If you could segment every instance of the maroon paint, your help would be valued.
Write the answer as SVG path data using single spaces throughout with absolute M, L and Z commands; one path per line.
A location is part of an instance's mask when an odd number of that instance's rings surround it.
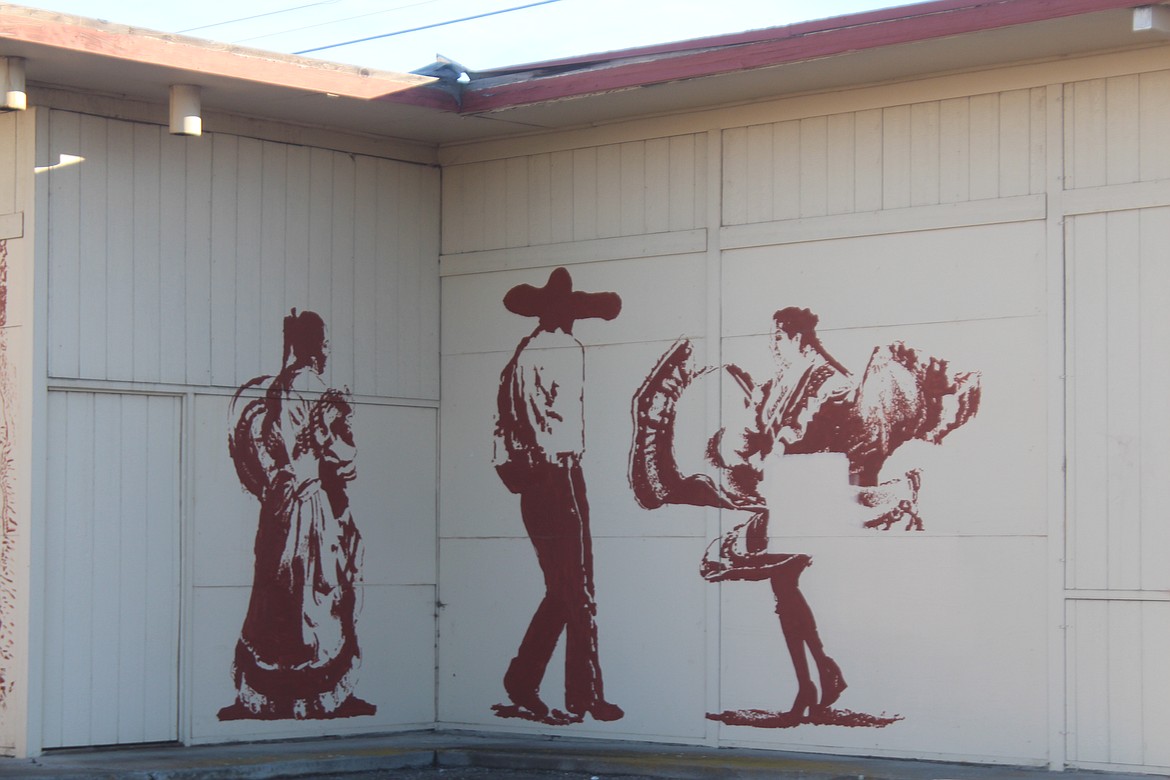
M 759 385 L 739 366 L 695 370 L 691 343 L 684 338 L 671 347 L 655 365 L 633 398 L 634 435 L 628 477 L 638 503 L 649 510 L 667 504 L 684 504 L 751 511 L 750 519 L 710 544 L 699 569 L 707 581 L 770 581 L 777 615 L 797 680 L 797 693 L 788 711 L 735 710 L 707 717 L 733 725 L 788 728 L 802 723 L 881 727 L 899 718 L 854 713 L 832 708 L 847 686 L 839 666 L 825 651 L 813 613 L 798 585 L 800 576 L 813 561 L 805 554 L 767 552 L 769 509 L 759 490 L 765 459 L 772 454 L 844 453 L 848 460 L 851 483 L 862 488 L 857 498 L 864 506 L 890 508 L 864 526 L 886 530 L 905 518 L 908 529 L 923 529 L 916 509 L 921 473 L 912 469 L 904 478 L 878 483 L 884 463 L 897 448 L 913 439 L 937 443 L 976 414 L 981 397 L 978 373 L 951 374 L 945 360 L 924 359 L 901 343 L 875 349 L 859 383 L 825 350 L 816 332 L 817 317 L 807 309 L 787 308 L 774 314 L 772 336 L 775 375 Z M 744 430 L 719 429 L 706 443 L 705 457 L 718 476 L 681 474 L 675 454 L 675 412 L 678 399 L 698 377 L 721 369 L 726 386 L 742 391 L 744 408 L 753 412 L 753 422 Z M 901 499 L 897 488 L 904 485 L 910 498 Z
M 479 77 L 496 77 L 522 71 L 540 71 L 552 73 L 606 61 L 642 59 L 662 55 L 684 56 L 691 53 L 786 40 L 802 40 L 807 47 L 800 59 L 821 57 L 834 50 L 832 43 L 823 40 L 839 31 L 860 28 L 874 29 L 896 23 L 915 27 L 917 39 L 925 35 L 941 36 L 1039 21 L 1132 6 L 1127 0 L 1063 0 L 1057 3 L 1052 0 L 1015 0 L 1011 4 L 998 0 L 935 0 L 854 13 L 780 26 L 612 51 L 602 55 L 589 54 L 477 71 Z M 973 27 L 965 17 L 974 14 L 978 25 Z
M 848 727 L 861 727 L 882 728 L 903 719 L 902 716 L 873 715 L 844 709 L 828 707 L 814 710 L 801 717 L 796 716 L 792 711 L 780 711 L 753 709 L 727 710 L 720 713 L 707 713 L 707 719 L 721 722 L 727 725 L 747 726 L 761 728 L 792 728 L 799 725 L 826 725 Z
M 0 240 L 0 327 L 7 326 L 8 277 L 7 254 L 7 240 Z
M 323 321 L 315 312 L 293 312 L 284 320 L 284 366 L 278 375 L 255 378 L 237 390 L 232 406 L 235 423 L 228 437 L 229 450 L 242 486 L 260 501 L 252 594 L 231 669 L 237 690 L 236 702 L 218 711 L 219 719 L 320 719 L 375 714 L 377 708 L 352 693 L 361 656 L 355 629 L 362 553 L 361 538 L 349 510 L 347 486 L 354 477 L 353 407 L 347 392 L 325 387 L 319 379 L 326 365 L 328 344 Z
M 16 535 L 18 527 L 15 509 L 14 456 L 16 419 L 15 412 L 16 396 L 13 370 L 8 353 L 7 310 L 8 294 L 8 240 L 0 240 L 0 503 L 0 602 L 0 707 L 7 702 L 13 691 L 14 680 L 10 673 L 15 653 L 15 639 L 12 619 L 16 613 L 17 599 L 14 574 Z
M 504 676 L 504 689 L 511 703 L 492 707 L 499 717 L 527 719 L 555 725 L 582 721 L 586 714 L 602 722 L 622 718 L 623 710 L 605 699 L 598 650 L 589 511 L 581 459 L 584 449 L 583 404 L 583 346 L 571 335 L 576 320 L 586 318 L 615 319 L 622 303 L 618 294 L 574 292 L 569 271 L 557 267 L 542 288 L 524 284 L 512 288 L 503 299 L 506 309 L 521 316 L 538 318 L 538 327 L 521 342 L 502 373 L 497 397 L 498 415 L 496 424 L 497 472 L 510 491 L 519 495 L 522 520 L 542 570 L 545 593 Z M 565 635 L 565 711 L 550 708 L 540 697 L 540 688 L 548 663 L 563 631 Z
M 1132 0 L 945 0 L 745 33 L 684 42 L 674 47 L 652 47 L 607 53 L 600 61 L 608 66 L 578 70 L 590 64 L 579 59 L 530 64 L 523 68 L 549 77 L 497 82 L 477 88 L 474 79 L 457 109 L 464 114 L 497 111 L 518 106 L 748 70 L 942 38 L 1133 6 Z M 404 90 L 389 97 L 397 101 L 414 102 L 417 94 L 434 90 Z

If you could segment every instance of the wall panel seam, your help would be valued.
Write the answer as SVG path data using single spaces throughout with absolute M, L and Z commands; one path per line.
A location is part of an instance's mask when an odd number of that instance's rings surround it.
M 49 392 L 72 392 L 166 396 L 233 396 L 239 388 L 223 386 L 200 386 L 171 384 L 98 381 L 82 378 L 49 377 L 47 387 Z M 361 405 L 397 406 L 411 408 L 438 409 L 440 399 L 352 394 L 355 403 Z M 309 391 L 306 396 L 314 396 Z
M 512 270 L 527 270 L 546 267 L 628 259 L 638 259 L 705 252 L 707 248 L 707 229 L 698 229 L 632 236 L 592 239 L 534 246 L 474 251 L 440 256 L 440 277 L 447 277 Z
M 720 229 L 722 249 L 737 249 L 824 240 L 1041 220 L 1045 219 L 1047 195 L 1038 194 L 925 206 L 915 206 L 857 213 L 729 226 Z

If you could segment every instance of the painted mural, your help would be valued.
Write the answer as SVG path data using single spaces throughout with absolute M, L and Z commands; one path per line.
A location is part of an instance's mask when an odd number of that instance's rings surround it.
M 813 453 L 843 453 L 857 502 L 867 509 L 865 527 L 885 532 L 897 525 L 908 531 L 924 530 L 917 506 L 922 474 L 918 468 L 882 482 L 882 467 L 894 451 L 912 439 L 937 444 L 976 414 L 980 400 L 980 376 L 977 372 L 953 373 L 945 360 L 924 357 L 900 342 L 875 348 L 861 376 L 853 375 L 826 350 L 817 333 L 818 317 L 807 309 L 789 307 L 774 313 L 770 341 L 774 374 L 760 382 L 737 365 L 696 368 L 690 341 L 681 338 L 662 356 L 633 397 L 634 431 L 628 477 L 638 503 L 648 510 L 675 503 L 744 512 L 749 518 L 712 542 L 700 563 L 700 575 L 709 582 L 764 581 L 771 587 L 781 631 L 798 686 L 793 703 L 783 710 L 741 709 L 708 714 L 708 718 L 728 724 L 782 729 L 802 724 L 884 727 L 900 717 L 859 713 L 835 706 L 847 687 L 845 675 L 823 645 L 813 610 L 800 589 L 799 579 L 812 562 L 810 555 L 769 549 L 769 537 L 778 535 L 772 524 L 783 516 L 761 489 L 774 458 Z M 732 396 L 720 428 L 705 440 L 700 473 L 683 474 L 675 448 L 679 399 L 713 381 Z
M 12 620 L 17 602 L 14 574 L 15 538 L 17 530 L 15 501 L 14 474 L 15 397 L 14 380 L 8 352 L 8 247 L 6 239 L 0 242 L 0 707 L 7 703 L 12 691 L 14 681 L 10 672 L 15 647 Z
M 512 288 L 503 299 L 504 306 L 515 315 L 537 318 L 537 328 L 521 341 L 501 375 L 497 398 L 496 469 L 505 486 L 520 497 L 520 513 L 543 574 L 545 593 L 503 678 L 504 689 L 511 702 L 492 707 L 499 717 L 527 719 L 553 725 L 581 722 L 587 715 L 598 721 L 614 721 L 624 716 L 623 709 L 605 699 L 599 658 L 589 510 L 581 461 L 584 453 L 584 347 L 573 335 L 575 321 L 587 318 L 614 319 L 621 311 L 621 299 L 615 292 L 577 292 L 567 269 L 556 268 L 542 287 L 522 284 Z M 540 689 L 547 666 L 562 633 L 565 637 L 565 674 L 564 709 L 552 708 L 542 699 Z
M 347 389 L 328 388 L 322 380 L 329 352 L 325 324 L 317 312 L 293 310 L 283 321 L 283 368 L 274 376 L 260 376 L 242 385 L 233 398 L 228 446 L 241 485 L 260 502 L 251 597 L 231 667 L 237 700 L 219 711 L 219 719 L 318 719 L 373 715 L 377 708 L 354 693 L 361 656 L 356 630 L 361 594 L 362 541 L 350 510 L 347 485 L 356 476 L 352 402 Z

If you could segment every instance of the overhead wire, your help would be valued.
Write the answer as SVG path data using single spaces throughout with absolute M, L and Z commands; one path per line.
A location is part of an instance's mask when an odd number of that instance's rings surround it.
M 410 8 L 433 4 L 442 0 L 420 0 L 419 2 L 409 3 L 373 12 L 340 18 L 330 19 L 325 21 L 264 34 L 235 40 L 236 43 L 245 43 L 286 34 L 303 31 L 380 15 Z M 337 0 L 328 0 L 328 2 L 337 2 Z
M 446 21 L 433 23 L 395 31 L 297 51 L 293 53 L 300 55 L 372 41 L 406 34 L 504 14 L 539 6 L 560 2 L 563 0 L 537 0 L 537 1 L 518 6 L 507 8 Z
M 203 25 L 176 31 L 181 34 L 247 21 L 250 21 L 262 18 L 305 9 L 317 6 L 333 4 L 339 2 L 339 0 L 318 0 L 320 1 L 297 6 L 283 8 L 272 11 L 262 13 L 214 23 Z

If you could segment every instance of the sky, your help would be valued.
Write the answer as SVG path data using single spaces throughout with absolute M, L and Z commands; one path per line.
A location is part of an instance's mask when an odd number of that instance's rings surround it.
M 776 26 L 911 3 L 874 0 L 243 0 L 203 0 L 196 2 L 120 0 L 24 0 L 27 4 L 53 11 L 283 53 L 300 53 L 327 46 L 304 56 L 387 71 L 408 72 L 431 64 L 439 54 L 473 71 Z M 373 37 L 370 41 L 340 46 L 336 44 Z M 460 19 L 458 23 L 427 27 Z

